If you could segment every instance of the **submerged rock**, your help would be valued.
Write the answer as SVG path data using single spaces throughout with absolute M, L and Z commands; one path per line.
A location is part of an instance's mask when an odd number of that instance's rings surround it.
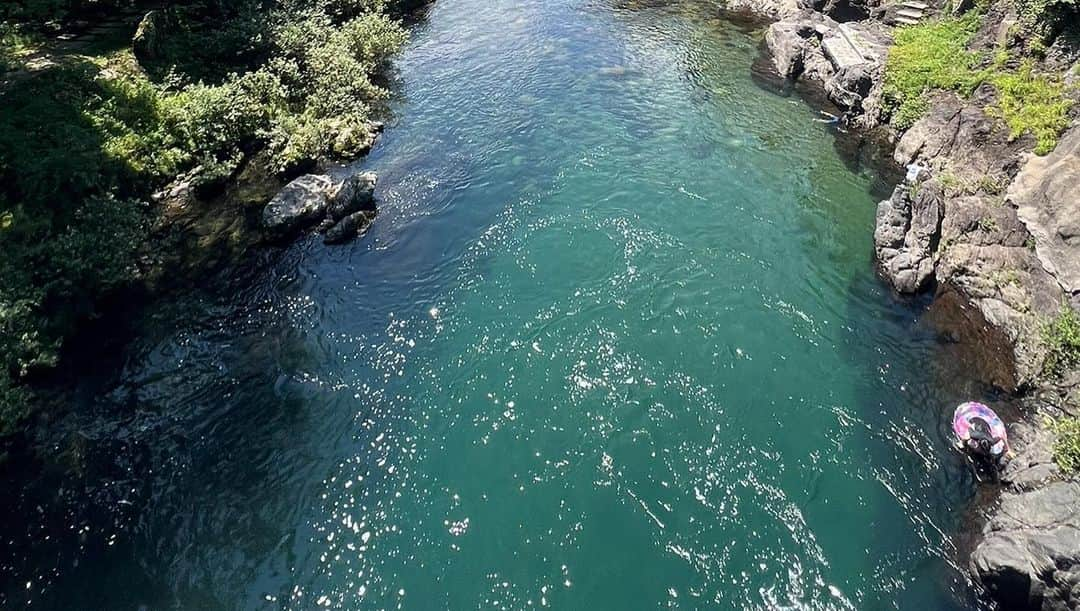
M 374 219 L 376 214 L 374 210 L 362 210 L 348 215 L 339 220 L 326 231 L 324 238 L 324 243 L 329 244 L 337 244 L 346 242 L 354 238 L 363 233 Z

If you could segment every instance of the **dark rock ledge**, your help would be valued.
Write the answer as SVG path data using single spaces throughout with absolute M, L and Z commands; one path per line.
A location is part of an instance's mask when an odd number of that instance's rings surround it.
M 999 498 L 989 506 L 986 524 L 967 560 L 972 576 L 1001 609 L 1080 609 L 1080 482 L 1059 472 L 1051 457 L 1053 434 L 1045 425 L 1046 416 L 1080 415 L 1080 373 L 1052 383 L 1040 376 L 1047 351 L 1039 329 L 1065 302 L 1080 303 L 1080 126 L 1073 125 L 1049 156 L 1034 157 L 1031 138 L 1010 139 L 1007 127 L 982 111 L 994 101 L 994 89 L 984 86 L 966 101 L 947 92 L 933 96 L 930 112 L 902 135 L 893 133 L 893 161 L 908 169 L 908 176 L 878 208 L 874 238 L 876 259 L 883 277 L 901 294 L 936 291 L 929 317 L 955 326 L 949 333 L 986 351 L 985 380 L 1022 398 L 1028 420 L 1012 424 L 1012 446 L 1017 455 L 1004 474 Z M 753 12 L 772 21 L 765 39 L 775 70 L 784 78 L 810 83 L 845 112 L 844 123 L 867 131 L 884 129 L 881 107 L 884 64 L 896 15 L 878 3 L 855 0 L 728 0 L 728 9 Z M 1006 9 L 993 8 L 977 38 L 1000 42 L 1017 18 Z M 1080 73 L 1077 49 L 1049 49 L 1064 74 Z M 945 3 L 928 1 L 930 12 L 943 11 Z M 844 23 L 837 21 L 858 13 L 866 15 Z

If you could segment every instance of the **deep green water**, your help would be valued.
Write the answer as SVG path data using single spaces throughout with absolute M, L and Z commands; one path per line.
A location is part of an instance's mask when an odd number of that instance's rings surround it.
M 86 409 L 86 421 L 124 406 L 124 421 L 85 432 L 85 452 L 110 455 L 118 466 L 80 479 L 84 499 L 65 525 L 26 523 L 34 551 L 7 569 L 6 603 L 60 609 L 528 608 L 948 609 L 971 605 L 952 541 L 973 486 L 945 443 L 945 415 L 970 385 L 952 369 L 913 305 L 898 304 L 874 275 L 871 258 L 874 205 L 870 174 L 847 167 L 813 109 L 751 80 L 762 36 L 721 20 L 707 2 L 618 2 L 614 0 L 438 0 L 400 59 L 394 119 L 374 153 L 358 166 L 380 174 L 381 215 L 366 237 L 342 248 L 307 239 L 266 258 L 262 271 L 156 312 L 127 356 L 122 379 Z

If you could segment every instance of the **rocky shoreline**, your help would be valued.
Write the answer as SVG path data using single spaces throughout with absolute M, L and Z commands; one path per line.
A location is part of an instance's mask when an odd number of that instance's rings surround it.
M 878 208 L 874 240 L 876 261 L 882 275 L 899 294 L 934 293 L 933 316 L 951 321 L 950 334 L 979 346 L 985 354 L 975 375 L 1020 399 L 1025 418 L 1011 425 L 1014 458 L 1002 476 L 999 498 L 987 508 L 982 530 L 964 563 L 993 602 L 1006 609 L 1080 609 L 1080 482 L 1061 473 L 1051 456 L 1054 434 L 1046 423 L 1047 416 L 1078 415 L 1074 398 L 1080 379 L 1075 373 L 1052 383 L 1041 374 L 1049 350 L 1040 329 L 1080 292 L 1080 172 L 1080 129 L 1075 122 L 1048 156 L 1034 156 L 1032 137 L 1011 138 L 1007 128 L 982 110 L 993 100 L 994 89 L 984 84 L 967 100 L 951 92 L 933 95 L 928 113 L 900 135 L 885 123 L 882 110 L 884 69 L 893 29 L 911 15 L 941 13 L 945 5 L 914 3 L 880 5 L 838 0 L 824 2 L 731 0 L 726 9 L 755 14 L 771 21 L 765 40 L 774 69 L 782 78 L 810 83 L 845 113 L 837 120 L 865 133 L 885 131 L 896 163 L 908 169 L 907 176 Z M 976 40 L 1002 42 L 1018 17 L 1005 9 L 991 9 Z M 1056 44 L 1047 51 L 1044 65 L 1077 79 L 1080 50 Z

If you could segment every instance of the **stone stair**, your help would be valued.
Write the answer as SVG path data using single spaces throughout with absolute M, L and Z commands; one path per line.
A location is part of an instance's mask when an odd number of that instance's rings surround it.
M 915 0 L 904 0 L 898 4 L 899 7 L 895 14 L 895 21 L 901 25 L 913 25 L 919 23 L 926 16 L 930 6 L 926 3 Z

